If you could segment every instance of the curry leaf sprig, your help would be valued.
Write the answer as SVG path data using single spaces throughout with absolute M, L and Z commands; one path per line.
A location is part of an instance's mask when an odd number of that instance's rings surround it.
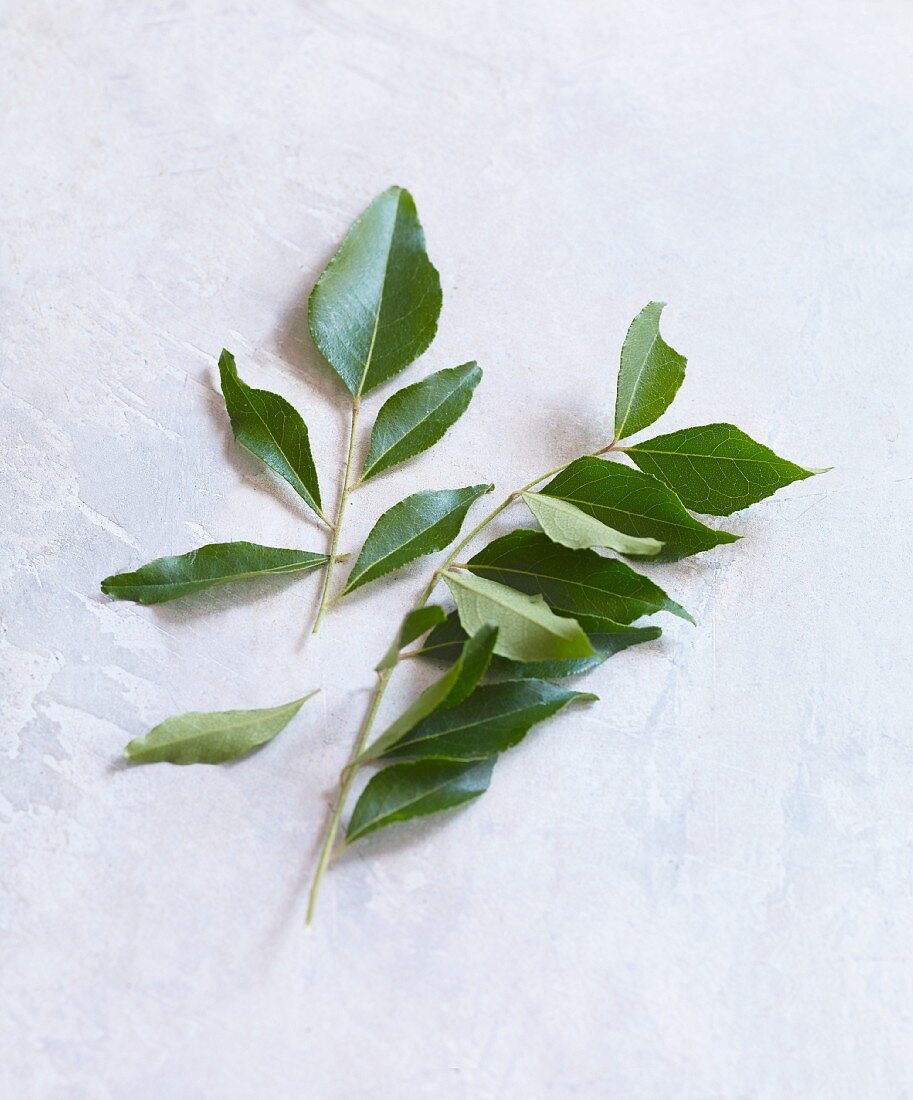
M 521 741 L 531 728 L 572 703 L 596 700 L 593 694 L 566 689 L 554 681 L 585 674 L 622 649 L 659 637 L 661 629 L 637 621 L 663 611 L 693 623 L 692 615 L 652 580 L 623 561 L 597 552 L 604 549 L 636 560 L 673 561 L 738 540 L 738 535 L 706 525 L 691 512 L 722 517 L 771 495 L 780 488 L 818 472 L 788 462 L 732 425 L 718 424 L 689 428 L 629 446 L 621 442 L 653 424 L 667 410 L 684 379 L 686 360 L 663 340 L 659 328 L 663 304 L 652 302 L 633 320 L 623 345 L 618 379 L 613 439 L 594 453 L 576 458 L 514 490 L 449 551 L 399 628 L 395 639 L 376 669 L 377 680 L 369 708 L 344 769 L 321 850 L 309 898 L 308 920 L 312 920 L 323 877 L 333 857 L 350 844 L 392 824 L 458 807 L 487 791 L 498 756 Z M 399 662 L 419 655 L 445 662 L 450 666 L 375 738 L 371 738 L 385 691 Z M 458 555 L 504 511 L 521 501 L 542 530 L 520 528 L 495 539 L 464 563 Z M 352 785 L 363 767 L 376 768 L 355 803 L 341 844 L 336 843 Z M 428 602 L 442 581 L 456 604 L 452 611 Z M 621 454 L 635 463 L 634 469 L 613 460 Z M 405 648 L 425 636 L 417 649 Z
M 376 830 L 469 803 L 487 790 L 499 755 L 519 743 L 533 727 L 572 704 L 595 701 L 593 693 L 566 688 L 560 681 L 586 674 L 625 648 L 660 637 L 660 628 L 642 620 L 663 612 L 694 623 L 690 613 L 638 567 L 673 561 L 735 542 L 740 535 L 706 524 L 699 516 L 728 516 L 818 471 L 790 463 L 731 424 L 713 423 L 630 443 L 666 411 L 684 380 L 687 361 L 659 334 L 663 303 L 650 302 L 631 323 L 621 350 L 612 438 L 599 448 L 563 463 L 516 488 L 461 537 L 468 512 L 494 485 L 415 489 L 380 515 L 334 594 L 335 565 L 350 555 L 341 551 L 346 507 L 358 487 L 435 445 L 466 410 L 482 374 L 475 362 L 448 367 L 395 391 L 380 405 L 367 441 L 358 435 L 364 400 L 426 352 L 435 336 L 442 300 L 440 279 L 426 252 L 424 234 L 410 193 L 394 186 L 377 197 L 355 223 L 311 292 L 307 319 L 315 345 L 343 385 L 351 411 L 335 511 L 325 509 L 305 420 L 285 398 L 242 381 L 231 353 L 223 349 L 218 366 L 226 409 L 236 441 L 287 482 L 328 534 L 327 552 L 270 547 L 248 542 L 211 544 L 102 581 L 103 591 L 116 598 L 152 605 L 239 580 L 325 569 L 313 632 L 335 602 L 427 555 L 445 553 L 379 662 L 368 710 L 342 772 L 307 903 L 312 920 L 323 877 L 334 855 Z M 309 695 L 282 705 L 253 710 L 185 714 L 168 719 L 126 747 L 130 762 L 219 763 L 246 754 L 273 738 L 293 719 Z M 419 657 L 445 664 L 444 670 L 403 712 L 374 733 L 386 690 L 401 661 Z M 522 504 L 528 522 L 461 560 L 462 553 L 505 511 Z M 351 810 L 342 841 L 338 839 L 353 787 L 365 768 L 373 771 Z M 430 602 L 443 585 L 454 606 Z
M 392 393 L 378 410 L 360 472 L 358 427 L 362 401 L 369 393 L 404 370 L 428 348 L 436 332 L 442 297 L 439 275 L 426 253 L 424 235 L 411 194 L 397 186 L 382 192 L 353 225 L 314 288 L 308 302 L 308 324 L 317 348 L 341 381 L 351 403 L 350 427 L 337 506 L 332 520 L 325 510 L 307 425 L 299 412 L 282 396 L 253 386 L 240 377 L 234 356 L 224 348 L 218 360 L 220 384 L 234 439 L 286 482 L 329 534 L 329 553 L 265 546 L 245 541 L 207 545 L 183 554 L 160 558 L 130 572 L 113 575 L 102 582 L 102 591 L 115 598 L 152 605 L 192 595 L 214 586 L 271 575 L 325 571 L 314 627 L 315 634 L 331 602 L 334 566 L 350 555 L 339 552 L 346 506 L 354 489 L 435 445 L 466 410 L 483 373 L 474 361 L 443 369 Z M 458 534 L 469 506 L 493 486 L 478 485 L 449 489 L 423 489 L 394 504 L 377 520 L 335 600 L 406 565 L 417 557 L 444 549 Z M 263 728 L 278 732 L 276 714 L 287 715 L 282 726 L 296 714 L 298 705 L 252 711 L 181 715 L 168 720 L 127 748 L 130 761 L 222 762 L 264 743 Z

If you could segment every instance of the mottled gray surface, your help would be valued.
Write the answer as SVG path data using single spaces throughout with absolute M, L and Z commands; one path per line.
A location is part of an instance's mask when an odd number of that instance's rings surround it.
M 347 1100 L 368 1095 L 408 1100 L 891 1098 L 913 1095 L 913 731 L 910 724 L 911 350 L 913 19 L 909 2 L 852 2 L 389 2 L 4 0 L 2 87 L 2 693 L 0 1094 L 19 1100 Z M 100 597 L 100 576 L 211 540 L 238 538 L 319 549 L 324 539 L 284 488 L 232 445 L 214 382 L 215 355 L 227 344 L 248 381 L 281 391 L 305 412 L 328 491 L 345 433 L 344 405 L 300 329 L 305 295 L 348 223 L 375 192 L 396 181 L 413 189 L 445 287 L 442 325 L 425 370 L 477 357 L 486 373 L 470 413 L 435 451 L 355 496 L 346 543 L 355 549 L 381 506 L 416 488 L 495 480 L 500 492 L 608 437 L 618 348 L 630 317 L 650 298 L 666 299 L 665 335 L 690 358 L 688 380 L 664 428 L 728 418 L 798 461 L 838 468 L 732 520 L 744 541 L 657 573 L 700 620 L 697 629 L 665 616 L 663 640 L 617 657 L 591 679 L 603 702 L 558 718 L 500 764 L 489 796 L 450 819 L 366 842 L 330 873 L 316 929 L 303 930 L 304 890 L 332 785 L 365 705 L 372 667 L 428 565 L 351 598 L 313 642 L 306 637 L 318 578 L 278 581 L 151 611 Z M 178 710 L 270 705 L 323 686 L 289 731 L 253 759 L 222 769 L 118 766 L 123 742 Z M 416 686 L 412 668 L 389 694 L 387 714 Z

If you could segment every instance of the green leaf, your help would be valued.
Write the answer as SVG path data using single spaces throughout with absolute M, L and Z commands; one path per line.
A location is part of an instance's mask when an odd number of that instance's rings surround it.
M 518 662 L 499 657 L 494 658 L 491 668 L 493 673 L 516 679 L 540 679 L 555 680 L 584 674 L 592 670 L 617 653 L 631 646 L 659 638 L 662 632 L 658 627 L 650 626 L 640 627 L 614 623 L 609 619 L 592 620 L 599 628 L 587 634 L 596 653 L 592 657 L 569 660 Z M 438 660 L 452 660 L 458 653 L 466 637 L 455 611 L 432 632 L 419 652 L 424 656 Z
M 646 473 L 654 476 L 670 487 L 686 507 L 705 514 L 725 516 L 768 497 L 790 483 L 807 478 L 821 471 L 803 468 L 782 458 L 731 424 L 712 424 L 681 430 L 624 448 L 624 452 Z
M 656 478 L 612 461 L 604 461 L 594 457 L 583 457 L 572 463 L 541 490 L 542 494 L 567 501 L 608 526 L 634 536 L 654 538 L 665 543 L 661 557 L 668 560 L 707 550 L 719 545 L 736 541 L 740 536 L 708 527 L 694 518 L 671 490 Z
M 219 360 L 221 386 L 233 432 L 237 441 L 289 483 L 295 491 L 320 518 L 327 522 L 322 510 L 318 479 L 311 451 L 307 426 L 293 406 L 279 395 L 250 387 L 239 378 L 234 357 L 224 348 Z
M 550 717 L 574 700 L 595 700 L 598 696 L 568 690 L 542 680 L 518 680 L 480 686 L 458 706 L 433 713 L 415 726 L 395 745 L 384 754 L 386 759 L 404 757 L 459 762 L 487 759 L 519 743 L 532 726 Z
M 407 645 L 434 627 L 444 622 L 446 618 L 443 608 L 437 605 L 427 605 L 412 611 L 404 617 L 396 639 L 379 664 L 374 669 L 379 672 L 394 667 L 398 661 L 400 651 Z
M 440 551 L 457 537 L 469 507 L 480 497 L 492 490 L 493 485 L 477 485 L 451 490 L 424 490 L 411 495 L 382 514 L 369 534 L 349 575 L 343 595 L 386 574 L 403 567 L 419 557 Z
M 403 738 L 417 723 L 437 710 L 455 706 L 470 694 L 485 674 L 491 659 L 498 631 L 489 624 L 484 624 L 473 636 L 465 640 L 453 665 L 445 674 L 426 688 L 408 708 L 370 745 L 357 757 L 355 764 L 361 764 L 377 758 Z
M 304 703 L 317 692 L 312 693 L 284 705 L 265 709 L 218 712 L 191 712 L 170 718 L 155 727 L 144 736 L 133 740 L 126 746 L 125 753 L 128 762 L 136 764 L 162 762 L 184 765 L 197 763 L 218 764 L 244 755 L 268 742 L 286 727 Z
M 612 529 L 568 502 L 560 499 L 525 491 L 521 494 L 524 501 L 547 535 L 552 541 L 569 548 L 578 549 L 597 547 L 610 549 L 629 556 L 656 556 L 664 544 L 654 539 L 633 537 Z
M 392 824 L 454 808 L 476 798 L 488 789 L 495 760 L 491 759 L 469 765 L 442 764 L 431 762 L 399 764 L 385 768 L 370 780 L 357 802 L 347 830 L 346 842 L 350 843 L 370 833 Z
M 182 555 L 158 558 L 135 571 L 108 576 L 101 583 L 101 591 L 107 595 L 144 604 L 158 604 L 199 592 L 216 585 L 261 576 L 306 572 L 324 565 L 328 560 L 327 555 L 294 549 L 277 548 L 241 541 L 237 542 L 210 544 Z
M 671 403 L 684 378 L 686 359 L 664 342 L 659 331 L 660 317 L 665 303 L 651 302 L 636 317 L 629 328 L 622 348 L 615 409 L 615 439 L 625 438 L 641 430 L 657 420 Z
M 368 392 L 404 369 L 428 348 L 435 335 L 442 299 L 439 275 L 426 254 L 424 234 L 410 193 L 399 187 L 392 187 L 378 195 L 350 229 L 341 246 L 319 278 L 309 298 L 308 321 L 313 341 L 354 397 Z
M 454 368 L 442 370 L 393 394 L 380 409 L 372 431 L 370 447 L 361 476 L 362 483 L 385 470 L 419 454 L 434 445 L 465 411 L 483 374 L 474 361 Z
M 581 626 L 572 619 L 559 617 L 550 610 L 541 596 L 529 596 L 505 586 L 467 572 L 457 572 L 448 570 L 443 576 L 455 600 L 461 624 L 468 633 L 473 633 L 486 623 L 494 623 L 499 629 L 495 652 L 510 659 L 533 661 L 538 660 L 569 659 L 592 656 L 595 652 Z
M 621 561 L 603 557 L 590 550 L 573 550 L 556 544 L 539 532 L 518 530 L 493 541 L 468 562 L 468 567 L 475 573 L 528 594 L 542 597 L 557 614 L 574 617 L 587 632 L 600 631 L 603 619 L 626 625 L 643 616 L 665 611 L 694 623 L 692 616 L 656 584 Z

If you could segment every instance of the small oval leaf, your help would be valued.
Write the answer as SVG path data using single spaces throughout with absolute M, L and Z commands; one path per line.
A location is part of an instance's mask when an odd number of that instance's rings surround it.
M 819 471 L 803 468 L 782 458 L 731 424 L 720 423 L 684 429 L 624 448 L 624 452 L 646 473 L 653 475 L 673 490 L 685 506 L 703 514 L 725 516 L 768 497 L 790 483 L 810 477 Z
M 102 592 L 112 597 L 148 605 L 162 603 L 196 593 L 217 585 L 239 580 L 269 575 L 281 575 L 311 571 L 328 562 L 328 555 L 293 549 L 278 548 L 240 541 L 236 542 L 210 544 L 182 555 L 158 558 L 134 571 L 109 576 L 100 583 Z
M 234 357 L 224 348 L 219 360 L 221 386 L 234 436 L 239 443 L 290 484 L 295 491 L 324 522 L 328 522 L 322 511 L 318 479 L 311 451 L 308 430 L 304 420 L 291 404 L 279 395 L 250 387 L 239 378 Z
M 708 550 L 718 545 L 736 541 L 740 536 L 706 526 L 692 516 L 673 492 L 656 478 L 613 461 L 606 461 L 593 457 L 584 457 L 573 462 L 541 490 L 542 494 L 567 501 L 606 525 L 639 538 L 654 538 L 664 543 L 661 559 L 668 560 Z
M 125 757 L 132 764 L 166 762 L 181 765 L 198 763 L 217 764 L 240 757 L 265 744 L 285 728 L 306 701 L 314 695 L 316 691 L 284 705 L 265 709 L 218 712 L 191 712 L 167 719 L 142 737 L 133 740 L 126 746 Z
M 540 596 L 529 596 L 508 587 L 469 573 L 448 570 L 443 576 L 455 600 L 461 624 L 470 635 L 488 622 L 496 625 L 499 631 L 494 653 L 513 659 L 529 661 L 589 657 L 595 652 L 582 628 L 574 619 L 558 617 Z
M 561 679 L 586 674 L 614 655 L 631 646 L 659 638 L 663 632 L 657 627 L 650 626 L 638 627 L 603 620 L 590 620 L 597 624 L 597 629 L 588 631 L 589 640 L 596 652 L 592 657 L 567 660 L 519 662 L 500 657 L 494 657 L 491 668 L 494 675 L 518 679 Z M 467 637 L 459 622 L 457 614 L 453 611 L 446 620 L 432 631 L 419 653 L 434 660 L 453 660 Z
M 542 533 L 519 529 L 493 541 L 470 560 L 467 567 L 473 572 L 531 595 L 541 595 L 556 614 L 572 616 L 589 632 L 600 632 L 602 621 L 607 619 L 619 624 L 628 624 L 643 616 L 665 611 L 693 623 L 693 617 L 659 586 L 621 561 L 603 557 L 590 550 L 571 550 L 555 543 Z
M 651 301 L 631 323 L 622 348 L 615 409 L 615 439 L 625 438 L 648 426 L 660 417 L 673 400 L 684 378 L 686 359 L 664 342 L 659 331 L 660 319 L 665 303 Z
M 370 833 L 392 824 L 454 808 L 476 798 L 488 789 L 495 759 L 466 765 L 443 764 L 432 762 L 397 764 L 383 769 L 370 780 L 356 804 L 346 833 L 346 842 L 350 843 Z
M 439 275 L 426 254 L 424 235 L 411 194 L 400 187 L 392 187 L 377 196 L 355 223 L 317 282 L 309 298 L 308 323 L 314 342 L 353 396 L 366 393 L 410 365 L 433 342 L 442 301 Z
M 462 644 L 454 664 L 445 674 L 426 688 L 410 706 L 370 745 L 357 757 L 355 764 L 361 764 L 377 758 L 398 742 L 420 721 L 437 710 L 455 706 L 470 694 L 485 674 L 491 659 L 497 635 L 497 628 L 486 623 Z
M 656 556 L 664 544 L 652 538 L 636 538 L 613 529 L 564 500 L 535 493 L 523 491 L 522 498 L 547 535 L 552 541 L 569 548 L 580 549 L 597 547 L 610 549 L 628 556 Z
M 459 706 L 434 712 L 416 725 L 383 755 L 387 759 L 404 757 L 459 762 L 487 759 L 518 744 L 532 727 L 550 717 L 574 700 L 595 700 L 598 696 L 568 690 L 546 681 L 526 679 L 478 686 Z
M 362 482 L 432 447 L 459 418 L 469 405 L 474 390 L 483 374 L 474 361 L 458 367 L 442 370 L 393 394 L 380 409 L 372 431 L 369 451 L 361 476 Z
M 343 595 L 388 573 L 403 567 L 419 557 L 442 550 L 457 537 L 468 509 L 478 498 L 492 490 L 493 485 L 477 485 L 451 490 L 424 490 L 409 496 L 382 514 L 369 534 L 348 578 Z

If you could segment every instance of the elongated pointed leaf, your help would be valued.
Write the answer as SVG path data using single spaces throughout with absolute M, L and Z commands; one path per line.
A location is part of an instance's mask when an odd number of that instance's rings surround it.
M 348 578 L 344 592 L 349 592 L 386 574 L 403 567 L 419 557 L 442 550 L 457 537 L 468 509 L 481 496 L 491 491 L 493 485 L 476 485 L 452 490 L 424 490 L 407 497 L 382 514 L 369 534 Z
M 370 745 L 355 759 L 358 764 L 377 758 L 398 742 L 420 721 L 437 710 L 455 706 L 470 694 L 485 674 L 491 659 L 497 635 L 497 628 L 485 623 L 473 636 L 466 639 L 460 648 L 453 666 L 442 676 L 426 688 L 410 706 Z
M 522 498 L 547 535 L 552 541 L 569 548 L 577 549 L 597 547 L 610 549 L 629 556 L 656 557 L 664 544 L 652 538 L 636 538 L 613 529 L 564 500 L 530 492 L 522 492 Z
M 284 705 L 265 709 L 218 712 L 191 712 L 167 719 L 142 737 L 133 740 L 126 746 L 125 755 L 130 764 L 164 762 L 183 765 L 198 763 L 217 764 L 242 756 L 270 741 L 294 718 L 303 704 L 317 692 L 312 693 Z
M 792 482 L 810 477 L 819 471 L 803 468 L 782 458 L 731 424 L 712 424 L 681 430 L 627 447 L 624 452 L 646 473 L 653 475 L 672 489 L 685 506 L 703 514 L 725 516 L 763 499 Z
M 445 621 L 446 615 L 443 608 L 437 605 L 429 605 L 417 609 L 407 614 L 404 618 L 399 631 L 397 637 L 379 664 L 374 669 L 379 672 L 391 668 L 398 662 L 400 651 L 410 643 L 434 627 Z
M 393 394 L 380 409 L 372 431 L 370 447 L 361 476 L 364 481 L 426 450 L 435 444 L 465 411 L 483 374 L 474 361 L 458 367 L 442 370 Z
M 659 586 L 621 561 L 603 557 L 590 550 L 572 550 L 554 543 L 543 533 L 525 530 L 517 530 L 490 543 L 469 561 L 468 566 L 476 574 L 517 589 L 528 594 L 541 596 L 557 614 L 574 617 L 588 632 L 600 631 L 601 621 L 607 619 L 619 624 L 628 624 L 643 616 L 665 611 L 694 623 L 691 615 Z
M 240 541 L 207 545 L 183 555 L 158 558 L 134 571 L 109 576 L 101 582 L 101 589 L 106 595 L 143 604 L 158 604 L 196 593 L 217 585 L 255 577 L 306 572 L 322 566 L 328 561 L 327 555 L 294 549 L 277 548 Z
M 426 350 L 435 336 L 442 298 L 439 275 L 426 254 L 424 234 L 410 193 L 399 187 L 392 187 L 378 195 L 350 229 L 341 246 L 320 277 L 309 298 L 308 323 L 314 342 L 353 396 L 366 393 L 404 369 Z
M 740 536 L 705 526 L 692 516 L 668 487 L 652 476 L 624 466 L 617 462 L 584 457 L 572 463 L 541 490 L 542 494 L 568 501 L 608 526 L 638 537 L 654 538 L 664 543 L 660 558 L 672 559 L 707 550 L 721 544 L 735 542 Z
M 385 758 L 407 758 L 462 762 L 486 759 L 519 743 L 532 726 L 550 717 L 574 700 L 595 700 L 598 696 L 568 690 L 542 680 L 518 680 L 480 686 L 458 706 L 433 713 L 415 726 L 398 743 L 386 751 Z
M 617 653 L 631 646 L 660 638 L 662 631 L 657 627 L 649 626 L 643 627 L 631 626 L 593 618 L 591 622 L 598 624 L 598 630 L 587 632 L 596 655 L 586 658 L 531 662 L 518 662 L 495 656 L 490 669 L 494 675 L 518 679 L 540 679 L 553 680 L 582 675 L 592 670 Z M 435 660 L 454 660 L 467 637 L 459 622 L 457 614 L 453 611 L 445 621 L 433 630 L 419 652 L 423 655 Z
M 476 798 L 488 789 L 495 759 L 465 765 L 443 764 L 433 762 L 406 763 L 389 766 L 372 777 L 356 804 L 346 833 L 346 842 L 350 843 L 370 833 L 392 824 L 454 808 Z
M 322 509 L 318 479 L 311 451 L 307 426 L 297 410 L 280 395 L 250 387 L 239 378 L 234 357 L 223 348 L 219 361 L 221 386 L 233 432 L 237 441 L 284 479 L 316 514 L 326 522 Z
M 582 628 L 573 619 L 559 617 L 550 610 L 541 596 L 528 596 L 514 589 L 467 572 L 446 571 L 444 578 L 455 600 L 461 624 L 470 635 L 486 623 L 497 624 L 499 631 L 494 653 L 516 660 L 541 660 L 570 659 L 593 656 L 595 652 Z
M 615 410 L 615 434 L 618 439 L 625 438 L 648 426 L 660 417 L 673 400 L 684 378 L 686 359 L 664 342 L 659 331 L 660 318 L 665 303 L 651 302 L 639 313 L 630 326 L 622 349 Z

